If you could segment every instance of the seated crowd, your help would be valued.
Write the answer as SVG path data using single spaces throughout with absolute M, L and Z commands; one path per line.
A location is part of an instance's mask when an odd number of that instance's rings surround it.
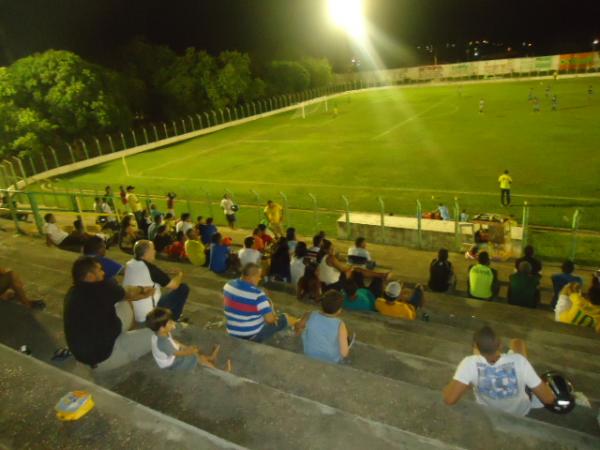
M 260 343 L 286 330 L 301 337 L 305 354 L 325 362 L 342 363 L 349 357 L 355 337 L 342 318 L 343 310 L 378 313 L 388 317 L 415 320 L 425 303 L 425 288 L 418 284 L 411 290 L 373 260 L 363 237 L 357 238 L 344 259 L 323 231 L 315 235 L 310 243 L 298 239 L 295 228 L 282 229 L 283 210 L 271 200 L 265 208 L 265 216 L 276 222 L 260 223 L 245 240 L 240 251 L 234 251 L 232 239 L 221 234 L 211 218 L 198 217 L 194 224 L 189 213 L 182 213 L 179 220 L 174 220 L 174 193 L 168 195 L 169 213 L 161 214 L 153 204 L 143 209 L 131 185 L 122 191 L 121 200 L 129 204 L 132 214 L 123 216 L 115 239 L 102 233 L 94 235 L 85 231 L 81 220 L 76 220 L 70 234 L 59 227 L 53 214 L 46 214 L 44 229 L 47 245 L 82 253 L 72 267 L 73 284 L 64 301 L 64 329 L 69 348 L 77 360 L 97 370 L 115 369 L 151 352 L 160 369 L 188 370 L 200 365 L 216 367 L 219 347 L 205 354 L 197 346 L 181 344 L 172 337 L 174 328 L 187 326 L 188 320 L 183 314 L 190 290 L 183 280 L 183 272 L 167 273 L 156 265 L 157 257 L 206 267 L 215 273 L 233 277 L 223 285 L 223 303 L 227 333 L 233 337 Z M 521 415 L 527 414 L 534 403 L 525 401 L 525 386 L 543 403 L 550 404 L 555 400 L 552 392 L 541 381 L 527 360 L 524 342 L 511 342 L 512 353 L 501 353 L 501 343 L 490 328 L 483 328 L 474 337 L 474 354 L 461 362 L 452 381 L 443 392 L 447 404 L 455 404 L 471 385 L 479 402 Z M 583 280 L 573 274 L 574 265 L 568 261 L 562 265 L 562 273 L 551 276 L 554 289 L 553 307 L 558 321 L 600 329 L 600 271 L 595 274 L 587 294 L 583 294 Z M 539 304 L 542 264 L 534 255 L 533 248 L 527 246 L 524 256 L 516 261 L 515 272 L 509 277 L 508 304 L 534 308 Z M 483 363 L 492 373 L 499 362 L 515 366 L 517 393 L 513 401 L 501 404 L 490 400 L 497 393 L 484 391 L 476 369 Z M 467 273 L 468 296 L 480 300 L 491 300 L 499 295 L 498 272 L 492 268 L 488 252 L 481 251 Z M 264 282 L 287 283 L 294 287 L 298 300 L 318 304 L 319 309 L 295 318 L 277 311 L 273 302 L 260 286 Z M 456 288 L 457 278 L 447 250 L 441 249 L 430 265 L 427 287 L 434 292 L 451 292 Z M 43 302 L 28 299 L 18 276 L 7 270 L 0 270 L 0 295 L 11 288 L 24 305 L 43 308 Z M 132 257 L 124 266 L 106 256 L 107 249 L 113 242 Z M 114 206 L 99 198 L 98 211 L 108 218 L 103 223 L 111 223 Z M 236 208 L 226 196 L 224 209 L 229 225 L 234 228 Z M 231 361 L 227 360 L 223 370 L 231 370 Z

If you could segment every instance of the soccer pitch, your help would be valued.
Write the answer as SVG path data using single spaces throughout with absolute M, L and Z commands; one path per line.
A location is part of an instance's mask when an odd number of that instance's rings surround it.
M 513 214 L 520 222 L 524 200 L 531 205 L 530 224 L 568 228 L 575 208 L 583 209 L 581 228 L 600 229 L 600 125 L 600 78 L 562 79 L 554 80 L 402 87 L 355 93 L 329 100 L 327 112 L 324 104 L 307 106 L 305 119 L 298 111 L 278 115 L 221 131 L 165 148 L 127 158 L 130 177 L 126 176 L 120 160 L 75 173 L 59 180 L 57 188 L 66 181 L 76 186 L 101 188 L 105 185 L 133 184 L 141 194 L 146 191 L 163 196 L 168 191 L 202 201 L 208 196 L 216 202 L 227 189 L 241 205 L 256 205 L 270 198 L 281 201 L 280 191 L 287 196 L 290 207 L 309 209 L 314 205 L 308 193 L 315 195 L 319 208 L 343 209 L 342 195 L 348 197 L 352 211 L 379 211 L 378 196 L 384 200 L 386 213 L 415 215 L 416 199 L 422 200 L 423 210 L 432 210 L 442 201 L 452 207 L 455 196 L 470 215 L 482 212 Z M 507 209 L 500 206 L 497 178 L 504 169 L 509 169 L 513 180 L 513 206 Z M 249 227 L 256 223 L 256 210 L 244 212 L 243 207 L 239 214 Z M 332 229 L 336 214 L 321 213 L 319 220 L 327 229 Z M 528 99 L 530 90 L 541 100 L 541 111 L 537 114 Z M 303 222 L 311 212 L 292 212 L 292 222 Z M 555 94 L 558 100 L 558 111 L 551 111 L 551 97 Z M 485 101 L 484 113 L 478 113 L 480 99 Z M 215 206 L 214 213 L 219 220 L 222 215 Z M 209 212 L 198 206 L 196 214 Z M 588 95 L 590 84 L 595 91 Z

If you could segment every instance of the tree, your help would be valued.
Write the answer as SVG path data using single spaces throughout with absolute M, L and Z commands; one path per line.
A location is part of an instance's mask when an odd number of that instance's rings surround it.
M 300 63 L 292 61 L 272 61 L 267 67 L 265 77 L 267 84 L 267 90 L 269 95 L 273 95 L 286 94 L 305 90 L 309 87 L 310 81 L 310 74 Z
M 333 79 L 333 73 L 332 66 L 326 58 L 317 59 L 315 58 L 305 58 L 299 63 L 308 71 L 310 78 L 310 88 L 321 88 L 330 85 Z
M 248 55 L 233 51 L 227 51 L 221 53 L 218 58 L 219 69 L 217 77 L 217 85 L 220 90 L 221 97 L 223 101 L 223 106 L 233 106 L 237 104 L 242 97 L 248 94 L 248 90 L 253 87 L 253 82 L 250 65 L 250 58 Z

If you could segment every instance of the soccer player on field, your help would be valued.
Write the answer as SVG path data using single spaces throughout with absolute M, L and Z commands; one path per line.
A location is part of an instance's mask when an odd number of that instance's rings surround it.
M 532 101 L 534 97 L 533 94 L 533 88 L 530 88 L 529 91 L 528 97 L 528 101 Z
M 540 111 L 540 102 L 538 98 L 536 97 L 534 97 L 533 104 L 533 112 L 535 113 L 539 113 Z
M 557 102 L 558 102 L 556 94 L 555 93 L 552 97 L 552 111 L 557 111 Z
M 479 104 L 479 113 L 484 113 L 485 103 L 484 99 L 480 99 Z
M 500 186 L 501 194 L 501 204 L 504 206 L 510 206 L 511 200 L 510 190 L 511 190 L 512 179 L 509 174 L 509 170 L 505 170 L 503 174 L 501 174 L 498 180 Z

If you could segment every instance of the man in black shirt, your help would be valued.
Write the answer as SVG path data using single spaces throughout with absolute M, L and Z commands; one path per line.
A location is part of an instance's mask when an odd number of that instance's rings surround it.
M 128 302 L 122 303 L 123 300 L 134 301 L 152 295 L 154 289 L 134 287 L 126 292 L 114 279 L 105 279 L 102 267 L 95 258 L 84 256 L 75 261 L 72 269 L 73 285 L 68 292 L 64 304 L 64 330 L 68 346 L 77 360 L 92 367 L 105 370 L 117 368 L 137 359 L 150 351 L 152 332 L 148 329 L 128 331 L 132 321 L 131 307 Z M 119 309 L 121 318 L 117 313 Z
M 524 261 L 528 262 L 531 266 L 531 274 L 535 276 L 540 276 L 541 278 L 542 265 L 541 261 L 534 257 L 534 249 L 532 245 L 527 245 L 524 249 L 524 256 L 523 256 L 515 261 L 515 268 L 518 272 L 520 263 Z
M 454 276 L 452 264 L 448 260 L 448 250 L 443 248 L 438 251 L 438 257 L 431 262 L 430 267 L 430 276 L 428 285 L 431 290 L 437 292 L 446 292 L 450 289 L 454 288 L 456 284 L 455 276 Z

